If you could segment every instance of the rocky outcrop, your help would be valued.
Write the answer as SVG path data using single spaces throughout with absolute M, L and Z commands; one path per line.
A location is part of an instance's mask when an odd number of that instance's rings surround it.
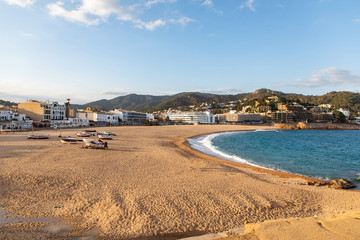
M 342 179 L 334 179 L 329 182 L 329 187 L 337 189 L 344 189 L 355 188 L 356 186 L 355 184 L 349 181 Z
M 298 130 L 302 129 L 303 130 L 307 129 L 318 130 L 360 130 L 360 125 L 354 124 L 342 124 L 328 123 L 330 124 L 324 123 L 308 123 L 300 122 L 298 123 L 282 123 L 274 124 L 274 127 L 282 129 L 291 130 Z

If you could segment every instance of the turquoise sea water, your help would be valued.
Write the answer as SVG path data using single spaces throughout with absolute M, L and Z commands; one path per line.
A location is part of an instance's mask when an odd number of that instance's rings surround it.
M 360 177 L 360 131 L 351 130 L 347 131 L 311 130 L 305 131 L 260 131 L 214 134 L 193 139 L 188 139 L 193 147 L 208 154 L 232 161 L 258 166 L 271 169 L 284 171 L 296 174 L 323 179 L 344 178 L 353 181 L 359 188 L 360 183 L 355 180 Z

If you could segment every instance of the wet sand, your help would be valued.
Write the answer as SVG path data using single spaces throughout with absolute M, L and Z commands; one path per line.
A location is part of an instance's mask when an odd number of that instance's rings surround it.
M 30 218 L 56 217 L 66 222 L 71 228 L 44 232 L 44 228 L 52 223 L 13 223 L 0 226 L 0 239 L 64 238 L 77 237 L 127 239 L 174 239 L 213 232 L 224 231 L 242 226 L 246 223 L 255 223 L 261 221 L 288 218 L 303 218 L 325 213 L 331 214 L 360 208 L 359 192 L 353 191 L 335 190 L 330 188 L 304 185 L 306 180 L 295 176 L 286 178 L 255 169 L 231 163 L 189 150 L 183 143 L 183 137 L 222 131 L 250 130 L 267 127 L 245 126 L 198 126 L 121 127 L 101 128 L 97 130 L 116 132 L 117 136 L 109 144 L 109 150 L 82 149 L 80 144 L 61 144 L 58 139 L 59 131 L 43 131 L 51 134 L 51 140 L 26 140 L 26 133 L 0 134 L 0 206 L 4 207 L 10 214 Z M 63 130 L 62 136 L 74 136 L 76 130 Z

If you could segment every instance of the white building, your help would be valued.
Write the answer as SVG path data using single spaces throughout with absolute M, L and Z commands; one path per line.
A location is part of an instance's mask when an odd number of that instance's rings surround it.
M 180 121 L 184 123 L 195 124 L 214 124 L 215 122 L 215 116 L 210 112 L 176 112 L 174 113 L 169 113 L 168 116 L 171 121 Z
M 78 118 L 83 119 L 88 119 L 89 121 L 98 122 L 107 122 L 108 118 L 107 113 L 103 112 L 92 111 L 88 108 L 87 110 L 83 111 L 78 111 L 77 116 Z
M 148 114 L 139 112 L 122 110 L 118 109 L 113 109 L 115 110 L 110 111 L 110 113 L 113 113 L 118 116 L 119 120 L 120 118 L 122 122 L 126 122 L 126 123 L 138 125 L 139 124 L 145 124 L 145 123 L 147 119 L 147 115 Z
M 5 108 L 1 108 L 3 109 L 0 109 L 0 129 L 28 129 L 32 127 L 32 125 L 33 121 L 28 119 L 27 119 L 25 114 L 21 114 L 15 113 L 11 110 Z
M 115 110 L 112 110 L 109 112 L 115 114 L 118 118 L 119 119 L 123 122 L 125 121 L 124 116 L 124 112 L 122 110 L 118 109 L 113 109 Z
M 146 114 L 146 119 L 150 122 L 154 122 L 155 121 L 155 117 L 154 114 Z
M 115 124 L 119 123 L 119 115 L 118 115 L 114 113 L 107 113 L 107 120 L 105 120 L 111 124 Z

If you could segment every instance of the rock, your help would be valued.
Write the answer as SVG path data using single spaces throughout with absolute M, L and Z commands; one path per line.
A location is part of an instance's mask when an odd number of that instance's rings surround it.
M 309 129 L 307 125 L 305 123 L 301 122 L 300 121 L 297 125 L 297 128 L 302 129 L 302 130 Z
M 355 188 L 356 186 L 355 184 L 349 181 L 342 179 L 335 179 L 331 180 L 329 184 L 330 184 L 330 187 L 337 189 L 344 189 Z

